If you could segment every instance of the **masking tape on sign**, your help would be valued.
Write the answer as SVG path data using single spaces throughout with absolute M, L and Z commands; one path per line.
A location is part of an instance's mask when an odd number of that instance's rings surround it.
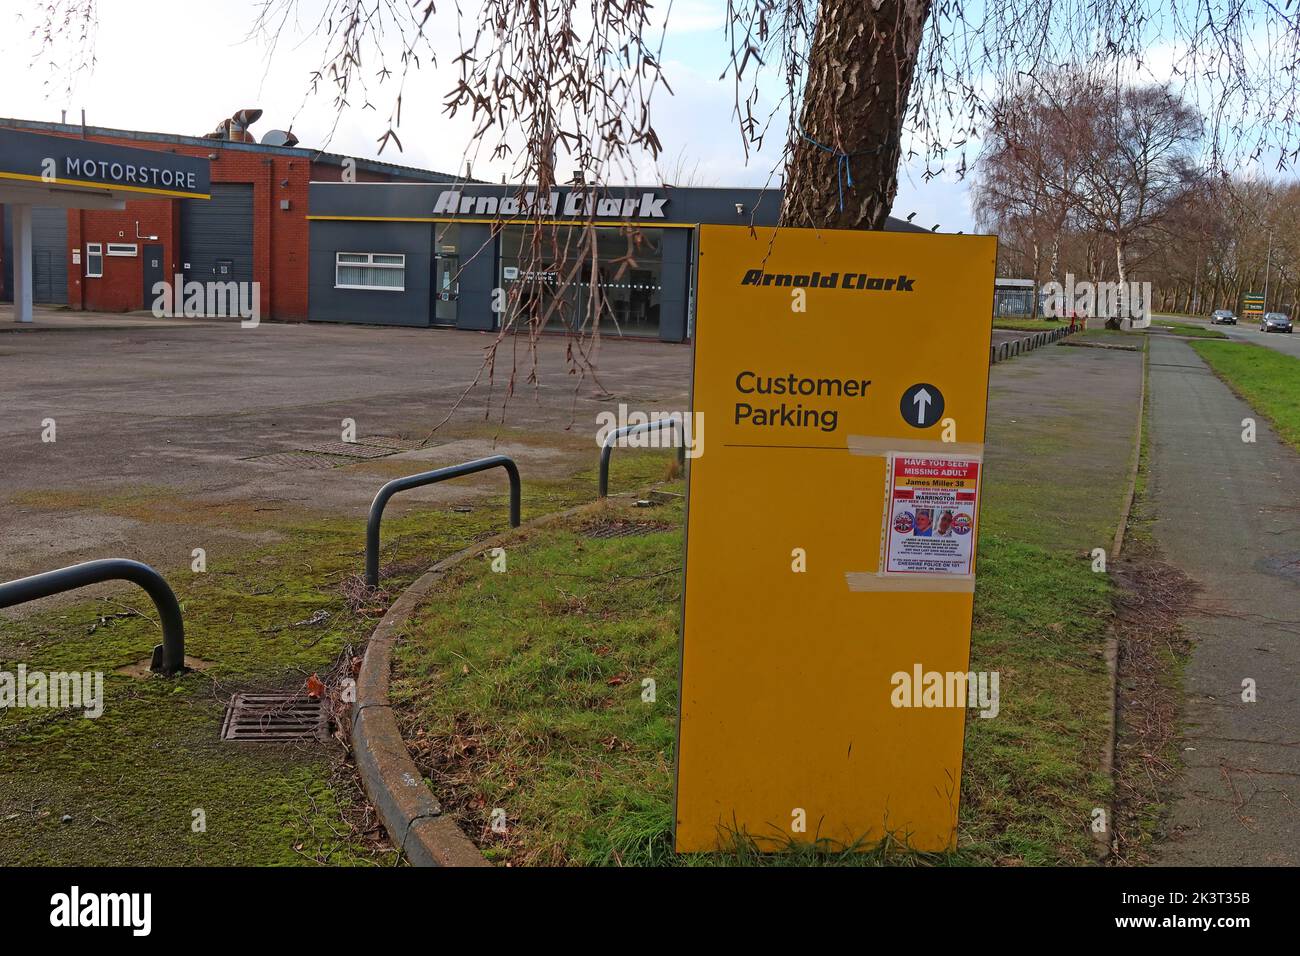
M 849 590 L 855 592 L 884 592 L 973 593 L 975 584 L 974 575 L 948 575 L 897 573 L 845 572 L 845 577 Z
M 904 439 L 855 435 L 849 435 L 847 441 L 849 450 L 852 454 L 878 457 L 893 454 L 908 454 L 920 456 L 931 455 L 940 455 L 948 457 L 955 457 L 982 462 L 984 451 L 983 443 L 948 442 L 922 439 Z

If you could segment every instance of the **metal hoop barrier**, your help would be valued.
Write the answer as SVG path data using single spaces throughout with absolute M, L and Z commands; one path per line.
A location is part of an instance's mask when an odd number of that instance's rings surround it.
M 393 480 L 382 486 L 372 502 L 368 517 L 366 534 L 365 583 L 372 588 L 379 585 L 379 560 L 380 526 L 385 506 L 395 493 L 498 467 L 506 469 L 510 482 L 510 522 L 512 527 L 520 526 L 521 490 L 519 473 L 515 462 L 509 456 L 497 455 Z
M 621 439 L 630 435 L 667 427 L 677 430 L 680 438 L 677 445 L 679 462 L 684 464 L 686 438 L 684 429 L 680 420 L 675 418 L 662 418 L 650 422 L 626 426 L 612 431 L 606 435 L 600 454 L 598 486 L 598 497 L 608 497 L 608 476 L 610 461 L 613 449 Z
M 158 613 L 164 641 L 153 648 L 151 670 L 168 676 L 184 672 L 184 630 L 181 610 L 173 591 L 162 576 L 150 566 L 130 559 L 103 559 L 82 563 L 0 584 L 0 608 L 9 607 L 87 586 L 112 580 L 125 580 L 140 586 L 153 601 Z

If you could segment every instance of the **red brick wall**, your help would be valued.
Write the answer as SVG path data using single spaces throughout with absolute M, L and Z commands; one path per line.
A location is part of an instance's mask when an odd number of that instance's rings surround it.
M 145 297 L 143 286 L 144 247 L 153 242 L 140 236 L 157 235 L 164 248 L 164 261 L 169 264 L 179 251 L 179 224 L 175 200 L 129 201 L 126 211 L 94 210 L 69 210 L 68 239 L 70 249 L 80 249 L 82 253 L 81 265 L 72 265 L 70 252 L 68 256 L 68 300 L 71 308 L 110 312 L 121 312 L 151 308 L 152 300 Z M 85 245 L 96 241 L 104 246 L 103 277 L 85 278 Z M 136 257 L 111 257 L 106 254 L 109 242 L 134 244 L 138 248 Z
M 308 236 L 308 183 L 313 180 L 340 180 L 339 166 L 313 162 L 308 158 L 222 148 L 220 140 L 202 146 L 148 141 L 90 134 L 93 141 L 201 157 L 216 153 L 219 158 L 211 162 L 211 182 L 253 184 L 253 279 L 261 285 L 261 317 L 303 322 L 307 316 Z M 68 210 L 68 295 L 70 308 L 114 312 L 150 309 L 143 290 L 144 247 L 151 240 L 135 238 L 138 234 L 159 236 L 169 277 L 180 271 L 181 200 L 129 200 L 124 211 Z M 124 242 L 138 245 L 137 257 L 105 257 L 103 278 L 85 278 L 85 245 L 89 242 Z M 394 177 L 357 171 L 360 181 L 388 181 Z M 70 248 L 82 249 L 82 263 L 72 266 Z M 281 210 L 281 200 L 289 200 L 289 210 Z

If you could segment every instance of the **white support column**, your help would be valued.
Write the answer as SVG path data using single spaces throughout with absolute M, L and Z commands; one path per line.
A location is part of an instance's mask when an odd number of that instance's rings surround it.
M 30 205 L 8 205 L 8 210 L 13 236 L 14 317 L 16 322 L 32 323 L 33 281 L 32 214 Z

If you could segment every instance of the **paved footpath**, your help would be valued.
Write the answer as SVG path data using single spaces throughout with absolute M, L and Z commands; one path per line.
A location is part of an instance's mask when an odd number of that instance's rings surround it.
M 1195 604 L 1213 613 L 1190 615 L 1184 623 L 1195 646 L 1186 671 L 1183 746 L 1184 770 L 1178 779 L 1165 841 L 1157 850 L 1157 862 L 1172 865 L 1300 865 L 1300 455 L 1280 442 L 1261 417 L 1232 394 L 1185 342 L 1152 335 L 1150 362 L 1152 484 L 1156 517 L 1155 534 L 1167 557 L 1203 587 Z M 1253 445 L 1242 441 L 1242 419 L 1257 420 L 1257 440 Z M 1242 702 L 1242 682 L 1249 677 L 1257 683 L 1258 702 Z

